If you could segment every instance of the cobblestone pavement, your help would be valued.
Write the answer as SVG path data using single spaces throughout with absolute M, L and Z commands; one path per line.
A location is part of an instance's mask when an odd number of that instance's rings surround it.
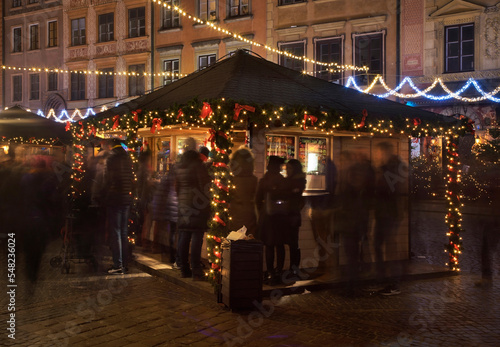
M 402 282 L 402 294 L 388 297 L 361 291 L 347 297 L 337 288 L 282 296 L 278 288 L 260 306 L 249 312 L 232 312 L 208 297 L 132 268 L 129 275 L 108 276 L 101 270 L 96 273 L 90 272 L 85 264 L 74 265 L 68 275 L 48 265 L 51 257 L 58 253 L 49 248 L 44 257 L 37 285 L 32 287 L 20 277 L 16 291 L 15 340 L 10 338 L 7 307 L 10 299 L 6 292 L 0 297 L 2 330 L 0 337 L 0 346 L 211 346 L 219 345 L 238 346 L 498 346 L 500 339 L 500 283 L 496 280 L 490 287 L 476 287 L 473 283 L 479 279 L 476 259 L 473 254 L 463 265 L 468 269 L 459 276 Z M 425 262 L 442 261 L 436 254 L 445 240 L 442 234 L 443 228 L 438 225 L 443 214 L 418 215 L 418 227 L 427 230 L 428 234 L 412 240 L 416 255 L 425 256 Z M 0 283 L 6 283 L 6 265 L 0 271 Z M 472 241 L 468 243 L 472 250 L 477 250 Z M 3 254 L 0 264 L 6 264 Z

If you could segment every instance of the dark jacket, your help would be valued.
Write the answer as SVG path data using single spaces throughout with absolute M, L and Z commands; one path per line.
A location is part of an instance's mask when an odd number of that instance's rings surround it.
M 305 204 L 305 198 L 302 196 L 306 186 L 306 181 L 305 174 L 298 174 L 291 177 L 286 177 L 286 186 L 290 196 L 290 218 L 289 222 L 292 227 L 297 227 L 301 225 L 301 211 Z
M 208 173 L 206 165 L 201 160 L 198 152 L 191 150 L 185 152 L 182 156 L 180 161 L 176 166 L 176 176 L 175 183 L 178 200 L 178 230 L 183 231 L 200 231 L 205 232 L 208 228 L 208 222 L 211 210 L 210 209 L 210 187 L 211 179 Z
M 114 146 L 106 160 L 106 165 L 104 177 L 104 183 L 105 195 L 104 204 L 110 206 L 131 205 L 133 200 L 134 179 L 133 170 L 133 165 L 130 156 L 121 145 Z
M 169 172 L 158 184 L 155 191 L 152 204 L 153 216 L 153 220 L 158 221 L 165 221 L 178 222 L 178 203 L 177 194 L 175 188 L 175 168 L 172 166 Z
M 230 226 L 231 231 L 239 230 L 244 225 L 247 229 L 247 234 L 251 234 L 255 235 L 257 224 L 257 220 L 255 210 L 255 197 L 258 181 L 257 177 L 253 175 L 244 176 L 240 175 L 233 177 L 233 184 L 235 187 L 232 192 L 230 210 L 232 218 Z

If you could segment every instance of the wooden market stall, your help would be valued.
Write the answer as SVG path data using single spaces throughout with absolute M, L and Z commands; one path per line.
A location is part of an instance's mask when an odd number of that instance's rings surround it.
M 375 148 L 379 142 L 391 142 L 397 155 L 408 165 L 410 156 L 410 136 L 445 135 L 457 120 L 355 91 L 272 63 L 247 51 L 240 50 L 217 63 L 148 94 L 103 112 L 85 121 L 87 128 L 99 132 L 122 129 L 134 148 L 147 142 L 153 152 L 153 166 L 159 174 L 164 174 L 180 153 L 182 140 L 189 136 L 208 146 L 214 154 L 214 162 L 227 162 L 229 151 L 245 144 L 253 150 L 255 157 L 255 174 L 260 178 L 265 173 L 266 159 L 271 155 L 279 155 L 288 159 L 295 158 L 301 161 L 307 174 L 307 185 L 305 193 L 308 202 L 303 211 L 303 221 L 300 233 L 300 246 L 302 250 L 302 267 L 314 267 L 321 263 L 329 267 L 338 267 L 346 262 L 345 254 L 335 246 L 340 242 L 333 229 L 333 219 L 316 223 L 322 215 L 320 203 L 326 196 L 337 194 L 341 182 L 334 190 L 329 185 L 328 162 L 333 162 L 339 174 L 349 165 L 342 153 L 350 152 L 366 158 L 376 166 Z M 409 216 L 407 208 L 402 217 L 394 247 L 387 247 L 385 260 L 409 259 Z M 229 232 L 224 221 L 230 214 L 218 206 L 213 209 L 217 216 L 208 235 L 209 247 L 216 247 L 221 237 Z M 374 261 L 373 248 L 367 245 L 363 256 L 368 263 Z M 218 263 L 217 258 L 209 252 L 209 262 Z M 319 259 L 324 252 L 328 253 L 327 261 Z M 213 189 L 220 189 L 222 184 L 217 184 Z M 404 195 L 408 198 L 408 184 Z M 409 179 L 406 170 L 405 183 Z M 373 218 L 369 226 L 373 229 Z M 225 169 L 220 165 L 217 170 Z

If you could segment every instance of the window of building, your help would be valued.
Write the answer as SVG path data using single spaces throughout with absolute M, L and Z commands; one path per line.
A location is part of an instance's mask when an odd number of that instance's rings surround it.
M 98 96 L 100 98 L 110 98 L 114 97 L 114 69 L 112 68 L 105 68 L 107 69 L 102 69 L 103 74 L 100 74 L 98 80 L 98 89 L 99 87 Z
M 86 43 L 86 35 L 85 22 L 85 18 L 79 18 L 77 19 L 73 19 L 71 22 L 71 26 L 72 30 L 71 34 L 72 42 L 72 46 L 85 45 Z
M 179 79 L 179 59 L 169 59 L 163 61 L 163 71 L 166 73 L 163 78 L 163 85 L 165 85 Z
M 48 91 L 57 91 L 58 89 L 58 73 L 54 72 L 50 72 L 47 74 L 48 84 Z
M 140 8 L 129 9 L 128 13 L 129 15 L 129 38 L 145 36 L 145 7 L 138 7 Z
M 103 14 L 98 16 L 98 30 L 99 42 L 104 42 L 113 41 L 114 39 L 114 13 L 106 13 L 108 14 Z
M 167 29 L 180 27 L 180 18 L 179 13 L 171 8 L 163 7 L 162 12 L 162 29 Z M 174 6 L 179 6 L 180 2 L 179 0 L 170 0 L 166 1 L 166 3 L 173 7 Z
M 50 21 L 52 22 L 48 22 L 48 47 L 56 47 L 58 44 L 58 34 L 57 30 L 58 24 L 57 26 L 57 21 Z
M 30 25 L 29 31 L 30 29 L 30 50 L 35 50 L 39 49 L 39 26 L 37 25 Z
M 320 62 L 329 64 L 332 63 L 342 64 L 342 42 L 342 38 L 329 38 L 331 39 L 318 40 L 315 42 L 316 60 Z M 316 65 L 316 77 L 318 77 L 329 81 L 339 83 L 342 77 L 342 73 L 336 70 L 334 66 Z
M 40 81 L 39 74 L 31 74 L 30 77 L 30 100 L 39 100 L 40 98 L 40 90 L 39 85 Z
M 215 0 L 198 0 L 199 11 L 199 15 L 200 19 L 207 21 L 213 21 L 217 19 L 217 1 Z
M 13 29 L 13 52 L 21 52 L 22 50 L 22 29 L 19 27 Z
M 215 63 L 216 59 L 216 54 L 208 54 L 206 55 L 200 55 L 198 58 L 198 69 L 200 70 L 205 68 L 209 66 L 214 63 Z
M 250 12 L 250 0 L 230 0 L 230 10 L 229 15 L 230 17 L 243 16 L 248 15 Z
M 305 54 L 305 42 L 297 42 L 293 43 L 283 43 L 278 46 L 281 51 L 285 51 L 295 56 L 299 57 L 303 57 Z M 280 65 L 281 65 L 300 72 L 304 71 L 304 64 L 303 60 L 297 59 L 290 57 L 286 56 L 282 54 L 279 60 Z
M 460 25 L 449 26 L 445 28 L 445 72 L 453 72 L 474 71 L 474 24 L 464 24 Z
M 295 136 L 286 136 L 266 135 L 266 159 L 269 159 L 269 156 L 278 156 L 286 159 L 286 160 L 295 158 Z
M 355 73 L 355 77 L 357 84 L 366 85 L 372 82 L 373 79 L 378 75 L 383 75 L 384 69 L 384 38 L 383 33 L 374 33 L 372 34 L 355 35 L 354 40 L 354 65 L 359 67 L 364 66 L 369 67 L 369 72 L 357 71 Z
M 37 0 L 28 0 L 28 4 L 34 4 L 40 2 Z
M 71 73 L 71 100 L 84 100 L 85 98 L 85 94 L 86 84 L 85 75 L 86 74 L 74 72 L 76 73 Z
M 13 0 L 12 2 L 12 6 L 13 8 L 17 7 L 21 7 L 22 5 L 22 1 L 20 0 Z
M 14 102 L 17 101 L 22 101 L 22 77 L 21 75 L 17 75 L 12 77 L 13 95 L 12 99 Z
M 281 5 L 285 5 L 299 3 L 305 2 L 308 0 L 281 0 Z
M 145 64 L 140 64 L 138 65 L 130 65 L 128 71 L 128 72 L 132 74 L 128 77 L 129 91 L 129 96 L 142 95 L 145 93 L 145 79 L 144 75 L 145 69 Z

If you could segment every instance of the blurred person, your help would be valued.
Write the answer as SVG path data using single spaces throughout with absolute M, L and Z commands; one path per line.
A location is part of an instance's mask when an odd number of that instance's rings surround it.
M 257 227 L 257 219 L 255 209 L 255 197 L 258 183 L 258 179 L 254 174 L 254 157 L 252 151 L 246 147 L 241 147 L 231 154 L 229 165 L 233 178 L 233 184 L 235 187 L 232 192 L 231 198 L 231 202 L 229 207 L 232 219 L 230 223 L 230 230 L 235 231 L 244 226 L 247 228 L 247 235 L 255 235 Z
M 168 173 L 161 180 L 158 184 L 153 196 L 152 207 L 152 218 L 158 231 L 157 231 L 161 246 L 161 250 L 162 256 L 169 256 L 168 261 L 178 267 L 179 262 L 177 248 L 177 241 L 178 203 L 177 194 L 175 188 L 175 166 L 171 164 Z
M 182 278 L 190 277 L 194 280 L 202 280 L 205 278 L 201 260 L 201 251 L 204 234 L 208 228 L 208 221 L 210 217 L 210 186 L 211 180 L 206 166 L 201 159 L 199 154 L 196 150 L 196 141 L 190 137 L 184 142 L 184 152 L 176 166 L 175 186 L 178 199 L 178 220 L 177 227 L 179 235 L 178 248 Z M 189 250 L 191 250 L 191 257 L 189 263 Z
M 380 283 L 385 277 L 389 276 L 395 278 L 379 293 L 385 295 L 395 295 L 400 294 L 400 277 L 405 268 L 404 264 L 406 260 L 390 263 L 384 262 L 384 255 L 387 255 L 391 251 L 398 254 L 397 231 L 404 214 L 404 210 L 405 206 L 403 198 L 404 186 L 408 173 L 407 168 L 401 160 L 395 153 L 394 146 L 390 143 L 385 141 L 375 145 L 375 158 L 377 164 L 375 187 L 375 203 L 374 207 L 375 217 L 374 240 L 377 278 Z M 389 248 L 392 244 L 393 248 Z
M 288 238 L 288 242 L 290 254 L 290 273 L 294 276 L 298 276 L 301 257 L 301 252 L 299 246 L 299 231 L 301 224 L 301 212 L 305 204 L 305 200 L 303 195 L 306 185 L 306 177 L 302 165 L 298 159 L 290 159 L 286 165 L 286 187 L 290 194 L 290 203 L 288 219 L 289 233 Z
M 146 146 L 143 151 L 139 154 L 138 160 L 137 183 L 137 192 L 138 202 L 137 206 L 138 216 L 138 229 L 141 230 L 141 234 L 138 238 L 138 244 L 142 246 L 144 250 L 154 253 L 158 253 L 160 251 L 160 247 L 156 228 L 152 225 L 151 206 L 154 188 L 154 183 L 152 179 L 153 171 L 151 163 L 152 153 Z
M 267 171 L 258 183 L 255 202 L 259 214 L 258 221 L 258 238 L 261 239 L 265 247 L 266 271 L 264 280 L 268 283 L 272 285 L 280 284 L 284 265 L 285 255 L 285 249 L 284 245 L 287 241 L 287 226 L 289 196 L 286 190 L 286 184 L 285 179 L 280 173 L 281 167 L 284 163 L 284 158 L 276 156 L 270 156 L 268 162 Z M 275 255 L 276 250 L 276 268 L 274 267 Z
M 364 154 L 358 153 L 343 152 L 342 157 L 343 163 L 345 168 L 341 174 L 341 183 L 339 191 L 339 207 L 335 214 L 334 221 L 336 230 L 340 233 L 340 241 L 343 245 L 347 259 L 346 272 L 347 280 L 346 295 L 352 295 L 354 290 L 354 282 L 358 279 L 362 262 L 361 242 L 366 236 L 368 232 L 370 207 L 372 207 L 374 188 L 374 170 Z
M 105 165 L 104 180 L 104 185 L 105 189 L 104 193 L 103 204 L 106 208 L 106 216 L 109 238 L 112 251 L 113 265 L 107 272 L 111 274 L 126 274 L 129 254 L 128 235 L 128 219 L 131 205 L 133 201 L 134 177 L 132 160 L 119 139 L 111 139 L 111 149 Z

